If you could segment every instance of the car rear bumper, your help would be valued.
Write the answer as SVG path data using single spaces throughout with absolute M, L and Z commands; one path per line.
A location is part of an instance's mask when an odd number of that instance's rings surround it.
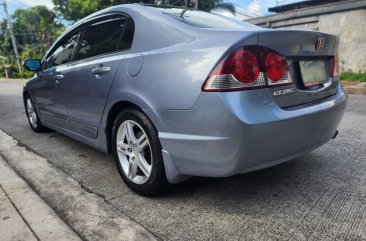
M 256 170 L 264 168 L 278 164 L 314 150 L 328 141 L 334 136 L 345 109 L 347 97 L 339 84 L 337 93 L 315 103 L 306 104 L 284 109 L 279 108 L 272 99 L 267 89 L 237 92 L 219 93 L 202 93 L 196 104 L 189 110 L 145 110 L 148 115 L 157 127 L 163 150 L 164 160 L 167 171 L 168 180 L 173 183 L 179 182 L 185 175 L 194 176 L 224 177 Z

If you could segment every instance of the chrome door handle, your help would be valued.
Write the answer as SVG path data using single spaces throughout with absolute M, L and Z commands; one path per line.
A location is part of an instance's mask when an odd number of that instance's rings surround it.
M 56 75 L 52 78 L 55 80 L 56 84 L 59 84 L 60 83 L 59 80 L 63 79 L 64 76 L 62 75 Z
M 64 76 L 62 75 L 56 75 L 52 78 L 54 78 L 54 80 L 58 80 L 63 79 Z
M 110 67 L 99 67 L 92 69 L 92 73 L 96 75 L 100 75 L 106 73 L 110 71 Z

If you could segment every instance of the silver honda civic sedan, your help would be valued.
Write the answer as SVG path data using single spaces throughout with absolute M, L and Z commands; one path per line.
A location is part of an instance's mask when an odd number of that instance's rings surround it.
M 37 132 L 52 129 L 106 152 L 112 152 L 118 169 L 125 183 L 133 190 L 142 195 L 156 195 L 172 184 L 179 183 L 193 176 L 225 177 L 257 170 L 276 165 L 312 151 L 336 136 L 337 128 L 345 110 L 347 99 L 339 81 L 338 40 L 335 36 L 315 31 L 263 29 L 245 22 L 205 12 L 185 8 L 148 6 L 133 4 L 112 7 L 93 14 L 76 23 L 57 40 L 42 60 L 29 59 L 24 62 L 24 67 L 36 73 L 25 85 L 23 94 L 26 112 L 31 128 Z

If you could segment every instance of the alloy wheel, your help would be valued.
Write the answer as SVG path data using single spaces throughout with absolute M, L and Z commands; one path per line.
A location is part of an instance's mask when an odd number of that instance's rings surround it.
M 26 101 L 27 110 L 27 114 L 30 122 L 33 128 L 36 128 L 37 126 L 37 118 L 38 120 L 37 114 L 34 107 L 32 100 L 28 97 Z
M 128 179 L 137 184 L 142 184 L 146 183 L 149 178 L 151 174 L 153 162 L 151 151 L 151 146 L 147 136 L 145 132 L 141 126 L 136 122 L 132 120 L 124 120 L 119 127 L 117 132 L 116 143 L 116 147 L 118 154 L 118 158 L 124 173 Z

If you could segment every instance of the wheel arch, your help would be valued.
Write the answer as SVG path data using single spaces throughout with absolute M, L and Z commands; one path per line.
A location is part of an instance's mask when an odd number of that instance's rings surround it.
M 153 126 L 157 131 L 157 123 L 153 121 L 152 116 L 149 116 L 144 110 L 144 109 L 132 102 L 128 101 L 120 101 L 113 104 L 108 113 L 107 117 L 105 130 L 106 134 L 107 148 L 108 152 L 112 152 L 112 134 L 113 124 L 119 113 L 123 110 L 128 108 L 132 108 L 142 112 L 151 122 Z M 162 150 L 162 154 L 164 165 L 165 175 L 169 183 L 173 184 L 182 182 L 190 178 L 190 176 L 182 175 L 177 168 L 169 153 L 166 151 Z
M 23 102 L 25 109 L 26 107 L 26 96 L 29 96 L 31 99 L 33 103 L 35 108 L 37 109 L 35 110 L 39 111 L 39 109 L 38 108 L 38 104 L 35 100 L 34 96 L 32 96 L 31 91 L 26 89 L 24 89 L 23 92 Z M 40 117 L 39 112 L 38 113 L 38 114 Z
M 30 96 L 29 92 L 27 90 L 23 90 L 23 96 L 22 94 L 23 98 L 23 103 L 25 107 L 26 96 Z
M 113 104 L 109 110 L 108 113 L 106 123 L 105 131 L 106 135 L 107 145 L 108 152 L 112 151 L 111 141 L 113 124 L 119 113 L 123 110 L 128 108 L 132 108 L 140 111 L 146 115 L 148 119 L 149 118 L 146 114 L 141 107 L 134 103 L 129 101 L 123 100 L 124 101 L 119 101 Z M 153 122 L 152 122 L 154 126 L 155 126 Z

